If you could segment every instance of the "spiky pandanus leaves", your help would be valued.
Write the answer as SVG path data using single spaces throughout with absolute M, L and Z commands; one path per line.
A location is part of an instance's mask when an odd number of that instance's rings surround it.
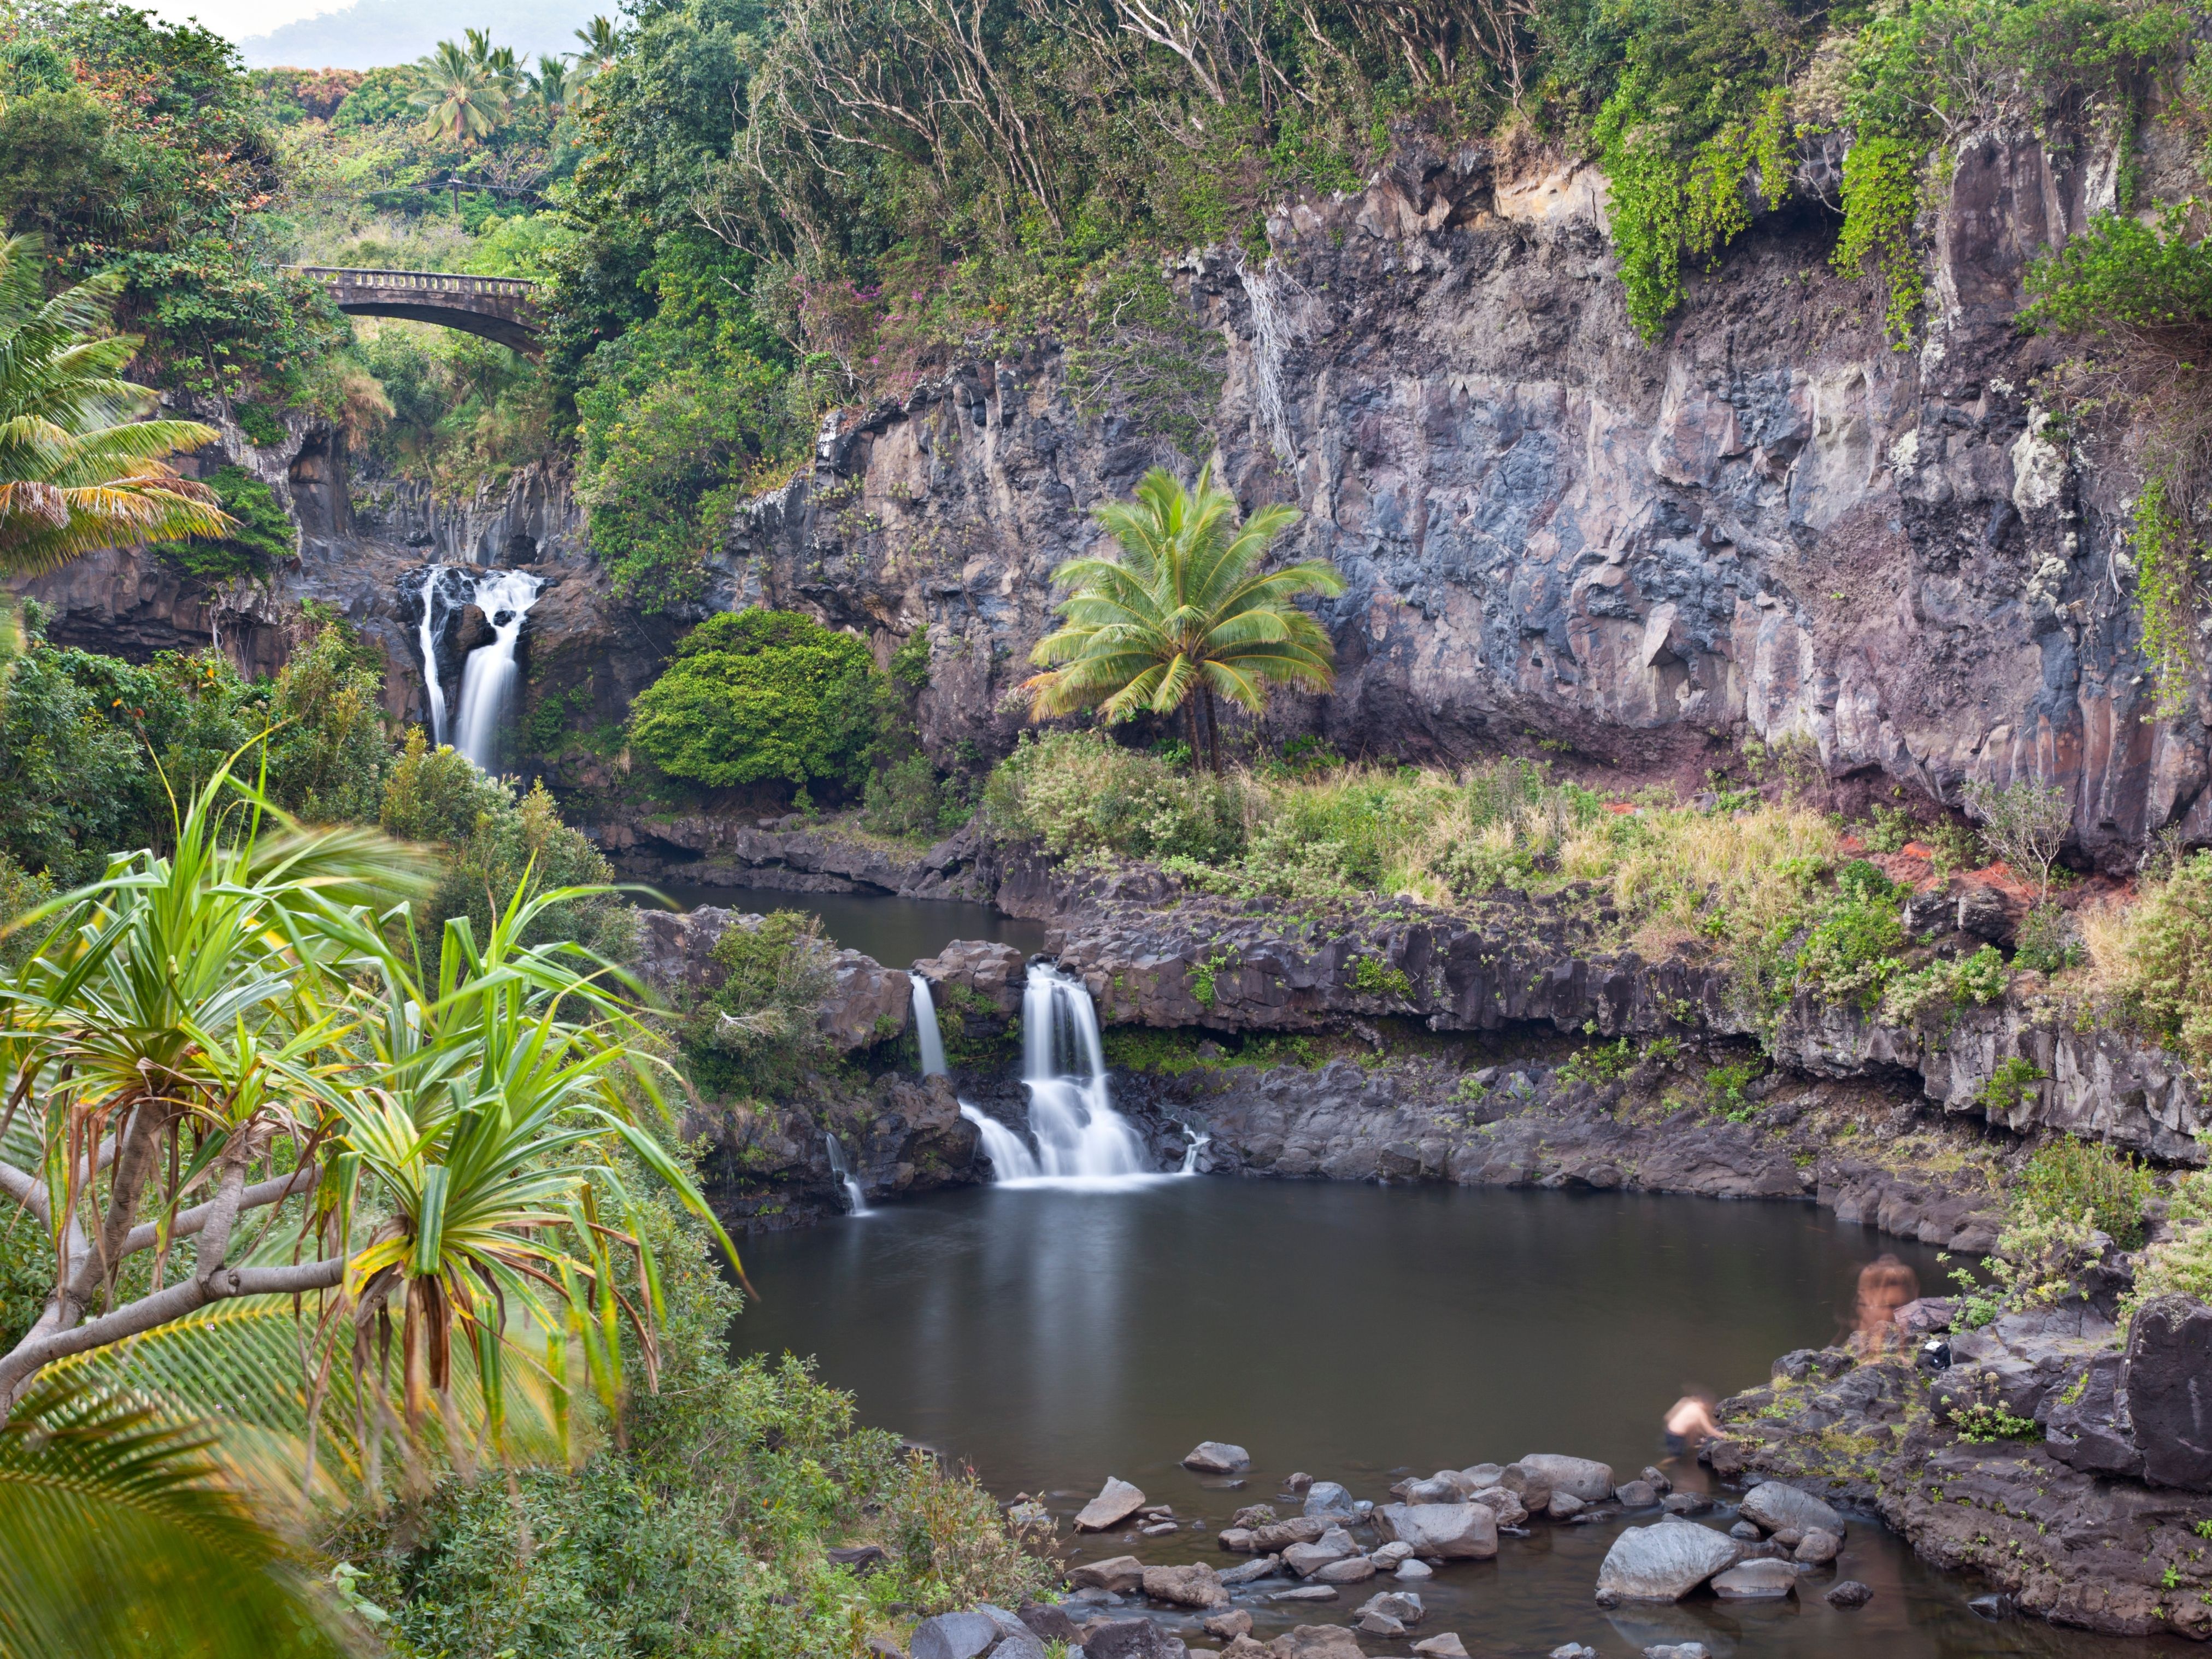
M 46 1379 L 31 1392 L 0 1432 L 0 1656 L 7 1659 L 81 1659 L 94 1654 L 149 1659 L 292 1659 L 343 1654 L 350 1648 L 283 1540 L 258 1522 L 220 1480 L 205 1431 L 170 1422 L 144 1404 L 75 1379 Z
M 177 476 L 163 458 L 214 441 L 216 431 L 197 422 L 135 419 L 155 404 L 155 393 L 120 377 L 141 341 L 135 336 L 105 333 L 120 289 L 120 277 L 100 275 L 43 300 L 38 237 L 27 235 L 0 240 L 0 572 L 36 574 L 97 548 L 221 536 L 235 527 L 207 486 Z
M 1286 504 L 1264 506 L 1240 526 L 1234 497 L 1212 483 L 1209 467 L 1188 491 L 1163 468 L 1147 473 L 1130 501 L 1101 507 L 1095 516 L 1119 545 L 1118 556 L 1071 559 L 1054 570 L 1054 583 L 1072 592 L 1059 605 L 1062 624 L 1036 645 L 1031 660 L 1047 671 L 1025 682 L 1034 719 L 1096 708 L 1114 722 L 1147 710 L 1165 716 L 1184 710 L 1194 755 L 1201 749 L 1196 709 L 1205 706 L 1212 767 L 1221 767 L 1213 700 L 1218 695 L 1256 714 L 1273 684 L 1322 692 L 1334 684 L 1334 647 L 1316 621 L 1295 602 L 1304 594 L 1340 594 L 1346 583 L 1332 564 L 1315 560 L 1268 571 L 1261 568 L 1270 548 L 1301 516 Z

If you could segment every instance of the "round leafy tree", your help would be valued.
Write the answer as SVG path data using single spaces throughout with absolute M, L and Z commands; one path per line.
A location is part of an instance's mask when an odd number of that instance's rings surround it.
M 778 779 L 799 786 L 819 781 L 851 787 L 860 782 L 872 722 L 872 659 L 863 641 L 831 631 L 805 615 L 756 609 L 714 616 L 684 638 L 664 675 L 637 697 L 632 711 L 632 739 L 647 756 L 672 775 L 721 787 Z

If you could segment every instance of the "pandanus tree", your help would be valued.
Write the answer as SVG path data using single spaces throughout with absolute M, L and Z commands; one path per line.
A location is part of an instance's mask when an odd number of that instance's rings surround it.
M 215 441 L 213 428 L 189 421 L 137 418 L 155 406 L 156 393 L 120 378 L 140 342 L 137 337 L 106 331 L 120 290 L 120 278 L 100 275 L 44 298 L 40 238 L 26 234 L 0 240 L 0 574 L 37 574 L 97 548 L 222 536 L 234 528 L 206 485 L 178 476 L 165 459 Z
M 1058 606 L 1062 623 L 1036 645 L 1031 659 L 1045 671 L 1025 682 L 1034 719 L 1095 708 L 1115 722 L 1147 711 L 1166 718 L 1182 713 L 1194 757 L 1205 754 L 1216 773 L 1222 769 L 1217 696 L 1257 714 L 1273 684 L 1323 692 L 1334 683 L 1333 645 L 1316 619 L 1296 603 L 1304 594 L 1340 594 L 1346 583 L 1333 564 L 1320 560 L 1267 568 L 1270 548 L 1300 517 L 1295 509 L 1279 503 L 1263 507 L 1240 524 L 1235 499 L 1204 470 L 1188 490 L 1165 470 L 1154 468 L 1139 483 L 1132 501 L 1100 507 L 1095 516 L 1118 546 L 1116 554 L 1071 559 L 1054 570 L 1054 585 L 1071 590 Z
M 624 1165 L 664 1182 L 736 1256 L 698 1192 L 641 1115 L 662 1102 L 628 982 L 574 945 L 521 943 L 542 912 L 584 890 L 515 896 L 477 942 L 466 918 L 449 922 L 434 978 L 392 947 L 422 878 L 410 852 L 367 830 L 301 830 L 225 768 L 179 812 L 173 854 L 118 856 L 104 878 L 33 913 L 50 926 L 24 969 L 0 985 L 0 1055 L 8 1089 L 0 1136 L 0 1193 L 44 1232 L 55 1255 L 53 1286 L 31 1328 L 0 1359 L 0 1412 L 52 1363 L 155 1331 L 220 1302 L 262 1295 L 307 1298 L 314 1342 L 334 1346 L 380 1390 L 395 1334 L 397 1384 L 409 1428 L 452 1407 L 455 1349 L 471 1357 L 490 1429 L 496 1431 L 509 1320 L 577 1335 L 599 1376 L 619 1360 L 614 1335 L 627 1317 L 650 1360 L 658 1271 L 625 1185 Z

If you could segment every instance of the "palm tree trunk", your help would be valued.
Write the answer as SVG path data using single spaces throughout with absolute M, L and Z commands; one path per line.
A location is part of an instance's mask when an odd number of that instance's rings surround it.
M 1195 697 L 1187 696 L 1182 706 L 1187 725 L 1187 735 L 1194 767 L 1199 763 L 1202 748 L 1197 711 L 1197 701 Z
M 1203 688 L 1205 719 L 1208 734 L 1211 769 L 1218 778 L 1223 772 L 1220 747 L 1218 709 L 1211 688 L 1209 684 Z

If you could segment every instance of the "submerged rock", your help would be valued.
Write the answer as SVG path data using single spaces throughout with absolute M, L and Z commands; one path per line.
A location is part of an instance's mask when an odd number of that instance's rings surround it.
M 1208 1633 L 1225 1640 L 1249 1633 L 1253 1626 L 1251 1613 L 1244 1609 L 1236 1608 L 1225 1613 L 1212 1614 L 1201 1620 L 1201 1626 Z
M 1823 1528 L 1815 1528 L 1806 1533 L 1795 1547 L 1793 1553 L 1795 1560 L 1808 1565 L 1820 1565 L 1833 1561 L 1841 1550 L 1843 1540 L 1839 1536 Z
M 1601 1567 L 1597 1588 L 1598 1597 L 1623 1601 L 1670 1601 L 1678 1600 L 1737 1562 L 1742 1552 L 1740 1544 L 1718 1532 L 1694 1523 L 1662 1522 L 1624 1531 L 1615 1540 Z
M 1144 1592 L 1149 1599 L 1194 1608 L 1207 1608 L 1225 1604 L 1229 1599 L 1228 1591 L 1222 1585 L 1213 1568 L 1202 1563 L 1181 1566 L 1148 1566 L 1144 1571 L 1141 1581 Z
M 1752 1488 L 1740 1504 L 1741 1514 L 1766 1530 L 1775 1533 L 1791 1527 L 1802 1533 L 1816 1529 L 1826 1531 L 1840 1539 L 1846 1535 L 1846 1524 L 1840 1514 L 1823 1500 L 1781 1481 L 1765 1481 Z
M 1843 1580 L 1835 1584 L 1826 1594 L 1824 1599 L 1838 1608 L 1850 1609 L 1863 1606 L 1873 1599 L 1874 1593 L 1870 1587 L 1860 1581 Z
M 1224 1585 L 1240 1585 L 1279 1574 L 1285 1570 L 1281 1556 L 1271 1554 L 1263 1559 L 1238 1567 L 1217 1573 L 1218 1580 Z
M 1085 1659 L 1182 1659 L 1182 1646 L 1149 1619 L 1133 1619 L 1093 1625 L 1087 1632 L 1081 1648 Z
M 1710 1582 L 1714 1593 L 1723 1600 L 1751 1600 L 1779 1599 L 1795 1595 L 1798 1574 L 1796 1567 L 1788 1561 L 1764 1559 L 1743 1561 L 1717 1575 Z

